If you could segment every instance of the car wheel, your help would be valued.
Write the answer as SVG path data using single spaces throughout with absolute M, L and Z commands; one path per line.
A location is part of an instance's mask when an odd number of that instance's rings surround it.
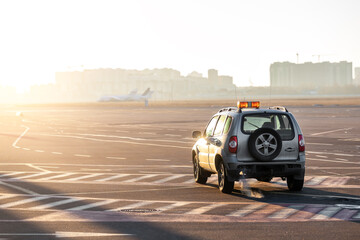
M 255 178 L 259 181 L 266 182 L 269 182 L 274 178 L 269 176 L 267 177 L 263 177 Z
M 218 181 L 219 189 L 222 193 L 226 193 L 228 194 L 232 193 L 234 186 L 234 181 L 228 181 L 226 172 L 225 167 L 223 163 L 224 162 L 220 162 L 218 168 Z
M 282 146 L 282 141 L 280 136 L 274 129 L 268 128 L 260 128 L 256 130 L 250 135 L 248 142 L 248 146 L 250 154 L 256 159 L 260 160 L 261 161 L 270 161 L 277 157 L 279 154 L 281 150 Z
M 199 161 L 196 154 L 195 154 L 193 158 L 193 166 L 195 182 L 197 183 L 204 184 L 206 183 L 208 178 L 206 174 L 205 175 L 205 170 L 202 169 L 199 164 Z
M 294 176 L 291 176 L 287 177 L 287 185 L 289 190 L 292 191 L 301 191 L 303 187 L 304 181 L 304 177 L 300 179 L 295 179 Z

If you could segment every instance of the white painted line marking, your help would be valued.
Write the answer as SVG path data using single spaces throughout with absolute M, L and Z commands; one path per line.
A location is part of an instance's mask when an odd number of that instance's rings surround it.
M 197 208 L 185 213 L 186 214 L 202 214 L 211 210 L 225 205 L 226 204 L 212 204 L 210 205 L 209 205 Z
M 51 152 L 52 154 L 59 155 L 63 154 L 64 153 L 58 152 Z
M 171 161 L 172 160 L 164 159 L 146 159 L 144 160 L 150 161 L 154 161 L 167 162 Z
M 112 176 L 101 179 L 95 180 L 96 181 L 100 182 L 107 181 L 115 179 L 120 178 L 131 175 L 129 174 L 119 174 Z
M 101 142 L 120 143 L 132 144 L 136 145 L 147 146 L 159 147 L 172 148 L 184 149 L 188 149 L 190 147 L 171 145 L 165 145 L 159 144 L 149 143 L 149 139 L 129 139 L 134 141 L 118 140 L 113 140 L 101 139 L 86 137 L 67 135 L 66 135 L 46 134 L 40 134 L 44 136 L 49 136 L 65 138 L 69 138 L 82 139 L 92 141 Z M 182 141 L 178 141 L 159 139 L 151 139 L 151 141 L 171 142 L 181 143 L 185 143 Z M 106 137 L 112 137 L 121 138 L 118 136 L 109 136 L 103 135 Z M 138 141 L 148 141 L 146 142 L 136 142 Z M 90 134 L 86 134 L 84 135 L 88 135 Z
M 183 135 L 171 134 L 165 134 L 165 136 L 176 137 L 180 137 Z
M 43 150 L 34 150 L 35 152 L 42 153 L 45 151 Z
M 28 151 L 32 149 L 26 148 L 22 148 L 22 149 Z
M 26 128 L 24 132 L 16 139 L 12 145 L 13 147 L 18 148 L 19 148 L 17 145 L 17 144 L 20 140 L 30 129 L 30 128 L 23 125 L 21 126 Z
M 105 200 L 98 202 L 93 203 L 80 206 L 72 208 L 67 209 L 67 210 L 72 211 L 78 211 L 87 209 L 91 208 L 105 205 L 119 201 L 116 199 L 108 199 L 110 200 Z
M 125 182 L 129 182 L 127 183 L 131 182 L 134 182 L 148 178 L 154 177 L 159 175 L 157 174 L 148 174 L 150 175 L 145 175 L 140 177 L 131 179 L 124 181 Z
M 146 202 L 140 202 L 132 204 L 122 207 L 119 208 L 106 210 L 107 211 L 119 211 L 125 209 L 133 209 L 135 208 L 144 206 L 149 205 L 155 202 L 149 201 Z
M 159 183 L 163 183 L 179 178 L 186 176 L 185 174 L 179 174 L 181 175 L 176 175 L 170 176 L 166 178 L 162 179 L 152 182 L 153 183 L 157 183 L 155 184 Z
M 316 155 L 316 157 L 323 158 L 329 158 L 326 156 L 320 155 Z
M 310 180 L 306 182 L 305 181 L 305 185 L 317 185 L 321 183 L 327 178 L 329 177 L 325 176 L 317 176 L 315 177 L 314 177 Z
M 13 173 L 1 174 L 0 177 L 11 176 L 22 174 L 25 172 L 11 172 Z
M 0 200 L 1 200 L 14 197 L 14 195 L 2 195 L 1 197 L 0 195 Z
M 0 208 L 7 208 L 20 205 L 23 204 L 29 203 L 32 202 L 38 201 L 49 198 L 48 196 L 42 196 L 40 197 L 29 198 L 27 199 L 17 201 L 4 204 L 0 205 Z
M 194 178 L 190 178 L 192 179 L 182 182 L 185 184 L 195 183 L 195 179 Z
M 68 203 L 72 203 L 73 202 L 82 200 L 83 199 L 71 198 L 70 199 L 66 199 L 64 200 L 58 201 L 51 203 L 41 205 L 29 208 L 29 210 L 39 210 L 51 208 L 56 206 L 63 205 Z
M 253 212 L 262 208 L 266 206 L 265 204 L 252 204 L 254 205 L 249 205 L 239 210 L 229 214 L 226 216 L 243 217 L 244 217 Z
M 45 172 L 49 172 L 49 171 L 40 167 L 36 166 L 35 166 L 32 164 L 27 164 L 27 166 L 28 166 L 35 169 Z
M 162 207 L 156 209 L 159 211 L 165 211 L 170 210 L 174 208 L 184 206 L 189 204 L 190 203 L 182 202 L 177 202 L 179 203 L 175 203 Z
M 341 158 L 336 158 L 336 160 L 343 161 L 344 161 L 348 162 L 349 160 Z
M 311 136 L 315 136 L 324 134 L 336 132 L 340 131 L 344 131 L 352 129 L 353 128 L 341 128 L 343 129 L 339 129 L 328 131 L 322 132 L 311 134 Z
M 75 181 L 79 180 L 93 177 L 103 175 L 102 173 L 94 173 L 96 174 L 92 174 L 78 177 L 67 179 L 63 181 Z
M 139 134 L 143 134 L 152 135 L 156 135 L 156 133 L 150 132 L 139 132 Z
M 0 185 L 1 184 L 8 187 L 15 189 L 28 194 L 33 195 L 38 195 L 38 193 L 32 191 L 24 188 L 20 187 L 7 183 L 0 181 Z
M 331 206 L 332 207 L 327 207 L 312 217 L 311 219 L 315 219 L 319 220 L 328 219 L 335 215 L 336 213 L 342 209 L 341 207 L 337 207 Z
M 18 179 L 25 179 L 33 177 L 41 176 L 47 174 L 51 173 L 49 172 L 40 172 L 42 173 L 33 174 L 19 177 L 15 178 Z
M 74 156 L 79 157 L 87 157 L 88 158 L 92 156 L 90 155 L 86 155 L 78 154 L 74 154 Z
M 127 158 L 119 157 L 105 157 L 108 159 L 113 159 L 120 160 L 124 160 Z
M 307 158 L 307 160 L 318 161 L 330 162 L 341 163 L 352 164 L 359 165 L 360 163 L 360 162 L 355 162 L 343 161 L 335 160 L 319 159 L 311 158 Z
M 58 238 L 62 238 L 87 237 L 98 237 L 117 236 L 133 236 L 133 234 L 128 234 L 108 233 L 103 233 L 83 232 L 56 232 L 54 233 L 0 233 L 0 236 L 54 236 Z
M 268 217 L 268 218 L 283 219 L 284 219 L 297 212 L 306 206 L 304 205 L 291 205 L 291 206 L 284 208 L 279 211 L 278 211 L 273 214 L 269 216 Z
M 345 156 L 354 157 L 354 155 L 350 154 L 336 153 L 334 153 L 334 155 L 339 156 Z
M 307 145 L 313 145 L 328 146 L 333 146 L 333 144 L 325 143 L 312 143 L 306 142 Z
M 76 174 L 74 173 L 64 173 L 66 174 L 57 175 L 45 178 L 39 179 L 37 180 L 41 181 L 45 181 L 50 180 L 57 178 L 65 177 L 68 176 Z

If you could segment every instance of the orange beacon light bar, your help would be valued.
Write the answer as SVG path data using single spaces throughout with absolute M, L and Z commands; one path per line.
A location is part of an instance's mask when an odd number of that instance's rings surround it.
M 260 106 L 260 101 L 248 102 L 244 102 L 238 101 L 237 103 L 237 107 L 241 109 L 244 108 L 259 108 Z

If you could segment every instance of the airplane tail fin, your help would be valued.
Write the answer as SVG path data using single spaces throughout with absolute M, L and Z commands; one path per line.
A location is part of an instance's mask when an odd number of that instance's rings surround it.
M 147 88 L 142 95 L 143 96 L 147 96 L 149 94 L 150 90 L 150 88 Z

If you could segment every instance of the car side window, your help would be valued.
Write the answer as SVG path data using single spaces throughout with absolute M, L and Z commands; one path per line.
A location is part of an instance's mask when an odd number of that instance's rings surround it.
M 227 115 L 224 115 L 220 116 L 220 117 L 218 121 L 214 132 L 214 136 L 222 135 L 221 134 L 222 132 L 225 124 L 226 116 Z
M 207 127 L 205 131 L 205 137 L 209 137 L 212 136 L 213 132 L 214 129 L 216 124 L 219 117 L 220 116 L 216 116 L 212 118 Z
M 226 120 L 224 129 L 223 134 L 227 134 L 229 132 L 232 121 L 232 117 L 228 116 Z

